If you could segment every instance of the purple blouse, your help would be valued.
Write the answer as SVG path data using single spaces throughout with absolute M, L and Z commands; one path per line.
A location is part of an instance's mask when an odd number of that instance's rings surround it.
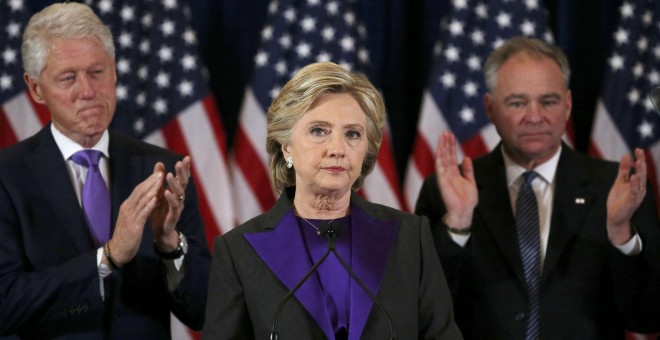
M 319 267 L 316 273 L 310 279 L 314 278 L 318 281 L 323 293 L 324 301 L 319 303 L 324 304 L 337 339 L 346 339 L 349 327 L 351 302 L 350 296 L 352 279 L 333 253 L 330 253 L 326 259 Z M 300 217 L 296 217 L 309 255 L 313 263 L 317 262 L 328 249 L 328 240 L 324 237 L 317 234 L 317 230 Z M 340 225 L 340 235 L 335 241 L 337 251 L 345 263 L 351 267 L 351 221 L 350 216 L 334 219 L 333 225 Z M 328 220 L 307 219 L 315 226 L 325 222 L 331 222 Z

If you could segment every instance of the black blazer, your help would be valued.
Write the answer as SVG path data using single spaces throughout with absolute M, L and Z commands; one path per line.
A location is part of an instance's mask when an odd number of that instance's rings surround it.
M 368 202 L 353 192 L 351 199 L 351 213 L 353 252 L 351 261 L 352 268 L 370 289 L 390 316 L 398 339 L 460 339 L 461 335 L 453 319 L 451 300 L 438 258 L 435 253 L 426 219 Z M 312 265 L 303 242 L 292 208 L 293 189 L 281 195 L 275 206 L 269 211 L 216 239 L 207 307 L 207 319 L 203 334 L 204 339 L 268 339 L 278 305 L 289 291 Z M 300 290 L 307 289 L 311 299 L 297 294 L 288 301 L 279 317 L 278 332 L 280 339 L 313 339 L 334 338 L 330 321 L 318 302 L 322 294 L 315 275 Z M 384 316 L 361 291 L 358 285 L 353 282 L 349 339 L 388 339 L 391 332 Z
M 556 185 L 547 250 L 544 262 L 541 286 L 541 339 L 624 339 L 624 328 L 643 331 L 658 330 L 660 326 L 660 307 L 650 300 L 652 290 L 657 302 L 657 290 L 650 281 L 653 274 L 657 280 L 660 257 L 660 233 L 652 191 L 649 190 L 643 203 L 633 217 L 633 222 L 643 241 L 643 251 L 638 256 L 625 256 L 608 242 L 606 228 L 606 200 L 618 169 L 617 163 L 590 158 L 576 152 L 564 144 L 556 172 Z M 451 240 L 441 219 L 446 211 L 440 196 L 435 175 L 425 179 L 416 207 L 416 213 L 427 216 L 431 221 L 435 243 L 453 296 L 457 322 L 466 338 L 478 338 L 523 339 L 525 325 L 526 295 L 522 265 L 517 244 L 515 224 L 508 191 L 503 159 L 499 147 L 487 155 L 474 161 L 474 168 L 479 200 L 473 216 L 471 237 L 464 249 Z
M 184 261 L 184 274 L 178 288 L 171 294 L 167 288 L 164 265 L 155 252 L 150 224 L 145 226 L 139 250 L 135 258 L 119 271 L 115 271 L 104 280 L 105 300 L 101 298 L 97 261 L 97 253 L 75 193 L 62 155 L 57 146 L 48 125 L 35 135 L 17 144 L 0 150 L 0 333 L 5 335 L 14 333 L 27 338 L 101 338 L 105 335 L 117 338 L 168 338 L 170 334 L 170 310 L 189 326 L 200 329 L 203 323 L 210 258 L 203 225 L 197 205 L 197 196 L 192 180 L 187 188 L 185 206 L 177 229 L 186 235 L 190 249 Z M 116 221 L 120 205 L 129 195 L 134 187 L 150 175 L 156 162 L 163 161 L 170 172 L 181 157 L 158 147 L 110 133 L 109 160 L 111 183 L 112 226 Z

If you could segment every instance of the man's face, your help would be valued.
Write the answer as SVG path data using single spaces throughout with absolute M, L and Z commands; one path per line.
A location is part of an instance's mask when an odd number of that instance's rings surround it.
M 116 76 L 114 60 L 107 53 L 99 39 L 95 37 L 87 37 L 80 39 L 54 39 L 48 52 L 46 62 L 38 80 L 31 79 L 26 73 L 24 77 L 33 98 L 37 103 L 45 104 L 48 108 L 54 125 L 57 129 L 72 140 L 85 147 L 91 147 L 97 142 L 112 120 L 116 105 Z
M 518 164 L 529 168 L 546 161 L 553 156 L 561 144 L 561 139 L 565 131 L 567 121 L 570 115 L 572 102 L 570 90 L 565 86 L 564 79 L 559 65 L 548 57 L 536 57 L 522 52 L 513 56 L 501 65 L 496 75 L 495 87 L 492 93 L 487 94 L 485 100 L 487 114 L 495 126 L 502 140 L 506 151 Z

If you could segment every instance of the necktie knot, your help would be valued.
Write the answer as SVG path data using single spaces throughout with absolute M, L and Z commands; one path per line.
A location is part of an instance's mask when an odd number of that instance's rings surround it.
M 531 185 L 532 181 L 540 175 L 536 172 L 532 170 L 528 171 L 527 171 L 522 175 L 524 178 L 524 184 L 529 185 Z
M 98 166 L 100 158 L 102 157 L 102 152 L 96 150 L 89 149 L 83 150 L 77 152 L 73 154 L 71 158 L 75 163 L 85 167 Z

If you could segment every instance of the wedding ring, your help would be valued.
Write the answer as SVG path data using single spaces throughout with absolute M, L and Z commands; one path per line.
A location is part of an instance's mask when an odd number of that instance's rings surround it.
M 179 195 L 177 198 L 178 201 L 183 201 L 184 200 L 184 196 L 183 195 Z

